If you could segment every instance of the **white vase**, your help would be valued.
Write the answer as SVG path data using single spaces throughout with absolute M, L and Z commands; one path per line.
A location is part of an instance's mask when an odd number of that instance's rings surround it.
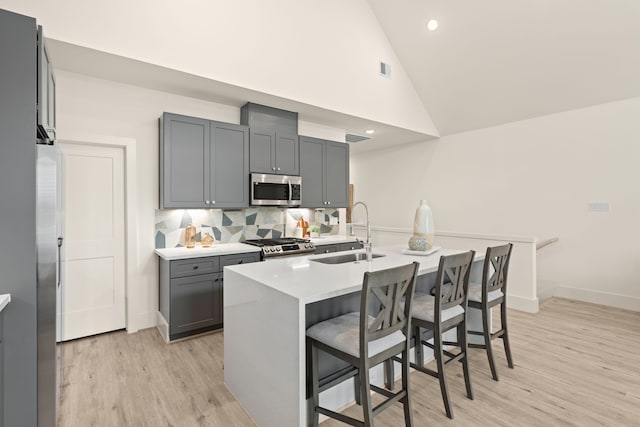
M 421 200 L 420 204 L 416 210 L 413 233 L 412 237 L 409 240 L 409 249 L 417 251 L 426 251 L 432 248 L 434 235 L 434 227 L 431 208 L 427 204 L 426 200 Z

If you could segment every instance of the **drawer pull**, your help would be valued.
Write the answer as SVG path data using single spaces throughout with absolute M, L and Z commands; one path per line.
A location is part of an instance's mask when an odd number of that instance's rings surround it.
M 240 264 L 242 264 L 244 260 L 240 260 L 239 263 Z
M 193 270 L 197 270 L 199 266 L 198 265 L 194 265 L 196 266 L 193 266 Z

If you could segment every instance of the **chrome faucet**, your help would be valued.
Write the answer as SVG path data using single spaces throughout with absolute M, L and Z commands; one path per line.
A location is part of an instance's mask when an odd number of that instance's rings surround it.
M 365 244 L 364 244 L 366 252 L 366 257 L 367 261 L 372 261 L 372 252 L 371 231 L 369 217 L 368 208 L 366 204 L 362 202 L 356 202 L 352 208 L 352 214 L 356 206 L 361 205 L 365 208 L 366 216 L 366 225 L 367 239 Z

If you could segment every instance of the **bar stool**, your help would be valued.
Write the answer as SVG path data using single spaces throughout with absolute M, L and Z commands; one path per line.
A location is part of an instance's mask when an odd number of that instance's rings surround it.
M 446 256 L 441 256 L 437 273 L 434 294 L 422 293 L 416 293 L 414 297 L 411 322 L 414 329 L 415 357 L 416 363 L 411 363 L 410 367 L 439 379 L 440 387 L 447 417 L 454 418 L 449 396 L 445 371 L 445 367 L 451 363 L 458 361 L 462 362 L 467 397 L 473 401 L 473 395 L 468 364 L 466 317 L 467 305 L 467 292 L 471 267 L 475 254 L 474 250 L 464 253 Z M 423 345 L 433 349 L 437 367 L 437 372 L 425 367 Z M 392 389 L 393 363 L 386 363 L 386 387 Z M 443 333 L 456 328 L 457 336 L 457 342 L 443 341 Z M 444 349 L 444 345 L 460 347 L 459 353 L 454 354 Z M 433 335 L 433 344 L 429 343 L 424 337 Z
M 493 379 L 499 381 L 494 359 L 491 341 L 497 338 L 502 338 L 509 368 L 514 368 L 509 344 L 507 324 L 506 297 L 507 275 L 513 244 L 509 243 L 505 245 L 487 248 L 482 277 L 482 283 L 470 283 L 469 288 L 468 304 L 470 308 L 480 309 L 482 314 L 483 331 L 467 331 L 472 335 L 479 335 L 484 337 L 484 344 L 468 344 L 472 348 L 481 348 L 486 350 Z M 501 328 L 495 332 L 491 332 L 491 308 L 500 305 Z
M 311 368 L 313 419 L 313 426 L 318 426 L 319 413 L 355 426 L 373 426 L 373 417 L 395 402 L 402 402 L 404 409 L 405 426 L 412 426 L 412 416 L 409 389 L 409 356 L 411 332 L 411 308 L 419 263 L 415 262 L 404 266 L 373 272 L 364 273 L 360 312 L 353 312 L 315 324 L 307 329 L 307 346 L 311 352 Z M 319 406 L 319 393 L 351 377 L 356 377 L 360 386 L 359 393 L 364 415 L 364 422 Z M 402 389 L 396 394 L 369 383 L 369 369 L 402 352 Z M 318 362 L 318 353 L 319 349 L 345 361 L 351 365 L 351 369 L 339 378 L 322 387 L 319 385 Z M 372 390 L 388 398 L 372 409 L 370 390 Z

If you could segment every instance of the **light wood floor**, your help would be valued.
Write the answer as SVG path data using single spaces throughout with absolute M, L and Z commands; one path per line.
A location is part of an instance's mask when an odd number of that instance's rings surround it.
M 415 426 L 538 426 L 575 425 L 640 426 L 640 313 L 554 298 L 544 303 L 536 315 L 509 311 L 510 331 L 515 369 L 507 369 L 504 351 L 496 351 L 500 382 L 491 379 L 485 353 L 481 350 L 471 350 L 470 359 L 475 401 L 466 399 L 460 367 L 452 365 L 447 370 L 455 419 L 450 421 L 445 415 L 437 380 L 417 372 L 412 373 L 413 413 Z M 64 344 L 64 376 L 58 425 L 63 427 L 116 426 L 252 426 L 251 420 L 223 383 L 223 333 L 217 333 L 169 345 L 164 343 L 154 328 L 129 335 L 120 331 Z M 403 424 L 401 405 L 395 405 L 375 418 L 376 426 L 398 426 Z M 361 407 L 352 406 L 344 412 L 361 418 Z M 344 426 L 340 422 L 330 420 L 323 423 L 323 427 Z

